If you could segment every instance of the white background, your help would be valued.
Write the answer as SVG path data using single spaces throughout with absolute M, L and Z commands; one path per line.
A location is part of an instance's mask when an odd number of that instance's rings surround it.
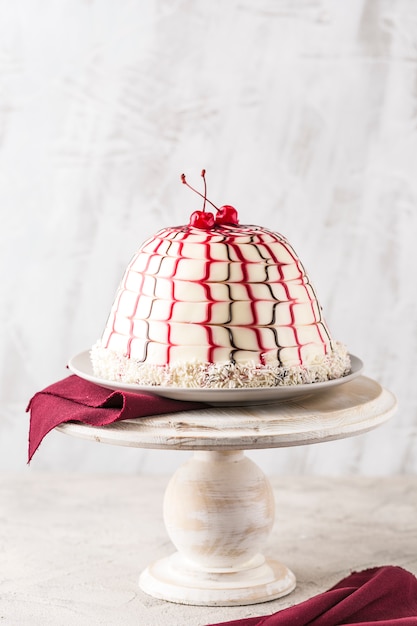
M 396 393 L 400 410 L 388 424 L 364 436 L 328 444 L 252 453 L 267 473 L 368 474 L 417 473 L 417 393 L 416 389 L 417 313 L 417 3 L 413 0 L 153 0 L 4 0 L 0 2 L 0 280 L 2 299 L 0 326 L 0 470 L 26 470 L 28 418 L 24 408 L 32 394 L 67 375 L 66 364 L 71 356 L 90 347 L 101 334 L 123 268 L 145 238 L 164 226 L 186 223 L 191 211 L 202 208 L 199 199 L 179 183 L 183 172 L 199 186 L 201 169 L 206 167 L 210 198 L 217 204 L 233 204 L 239 210 L 241 223 L 257 223 L 285 234 L 294 246 L 314 281 L 332 334 L 365 362 L 365 372 Z M 42 444 L 29 471 L 166 472 L 184 460 L 185 453 L 127 449 L 95 444 L 52 433 Z

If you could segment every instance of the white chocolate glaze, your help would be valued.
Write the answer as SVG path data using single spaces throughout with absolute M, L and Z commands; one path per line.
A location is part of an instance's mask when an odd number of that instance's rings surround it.
M 346 349 L 332 340 L 313 286 L 295 251 L 283 236 L 260 227 L 247 225 L 218 225 L 206 230 L 189 226 L 182 226 L 163 229 L 145 242 L 129 264 L 120 285 L 102 337 L 92 349 L 92 361 L 95 375 L 108 379 L 150 385 L 202 386 L 206 387 L 243 386 L 270 386 L 320 381 L 342 376 L 350 370 L 350 364 Z

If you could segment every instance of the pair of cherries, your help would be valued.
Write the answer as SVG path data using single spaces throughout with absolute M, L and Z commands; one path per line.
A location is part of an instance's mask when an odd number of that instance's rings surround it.
M 224 205 L 219 208 L 208 199 L 206 194 L 207 190 L 205 175 L 205 171 L 203 168 L 201 175 L 204 181 L 204 195 L 190 185 L 186 180 L 185 174 L 181 174 L 181 181 L 196 193 L 202 197 L 204 201 L 203 208 L 201 211 L 195 211 L 191 214 L 189 224 L 191 226 L 202 229 L 210 229 L 218 225 L 238 225 L 238 214 L 235 208 L 230 205 Z M 216 215 L 210 212 L 205 212 L 206 202 L 212 205 L 217 211 Z

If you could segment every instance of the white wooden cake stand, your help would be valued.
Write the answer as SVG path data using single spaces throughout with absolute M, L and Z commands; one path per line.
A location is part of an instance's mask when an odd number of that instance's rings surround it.
M 333 440 L 366 432 L 380 425 L 393 414 L 396 404 L 394 396 L 368 377 L 360 376 L 344 384 L 312 395 L 270 404 L 218 407 L 162 415 L 118 422 L 104 427 L 94 427 L 70 422 L 57 427 L 63 433 L 104 443 L 144 448 L 192 450 L 195 454 L 178 469 L 168 484 L 164 500 L 164 518 L 168 534 L 178 552 L 152 564 L 141 574 L 139 582 L 141 589 L 152 596 L 177 603 L 213 606 L 256 604 L 289 594 L 296 586 L 295 576 L 285 565 L 265 557 L 263 551 L 274 521 L 274 501 L 270 483 L 258 466 L 244 454 L 244 450 L 304 445 Z

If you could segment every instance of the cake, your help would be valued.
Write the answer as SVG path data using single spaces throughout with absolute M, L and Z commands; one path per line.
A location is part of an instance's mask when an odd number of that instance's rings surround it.
M 320 382 L 345 376 L 350 370 L 350 359 L 345 346 L 332 338 L 311 280 L 294 249 L 283 235 L 257 225 L 239 225 L 236 209 L 228 205 L 216 209 L 216 216 L 206 210 L 206 187 L 203 210 L 192 213 L 189 224 L 162 229 L 143 243 L 128 265 L 119 287 L 102 336 L 92 348 L 91 357 L 94 374 L 102 379 L 148 386 L 171 386 L 189 388 L 211 388 L 270 387 Z

